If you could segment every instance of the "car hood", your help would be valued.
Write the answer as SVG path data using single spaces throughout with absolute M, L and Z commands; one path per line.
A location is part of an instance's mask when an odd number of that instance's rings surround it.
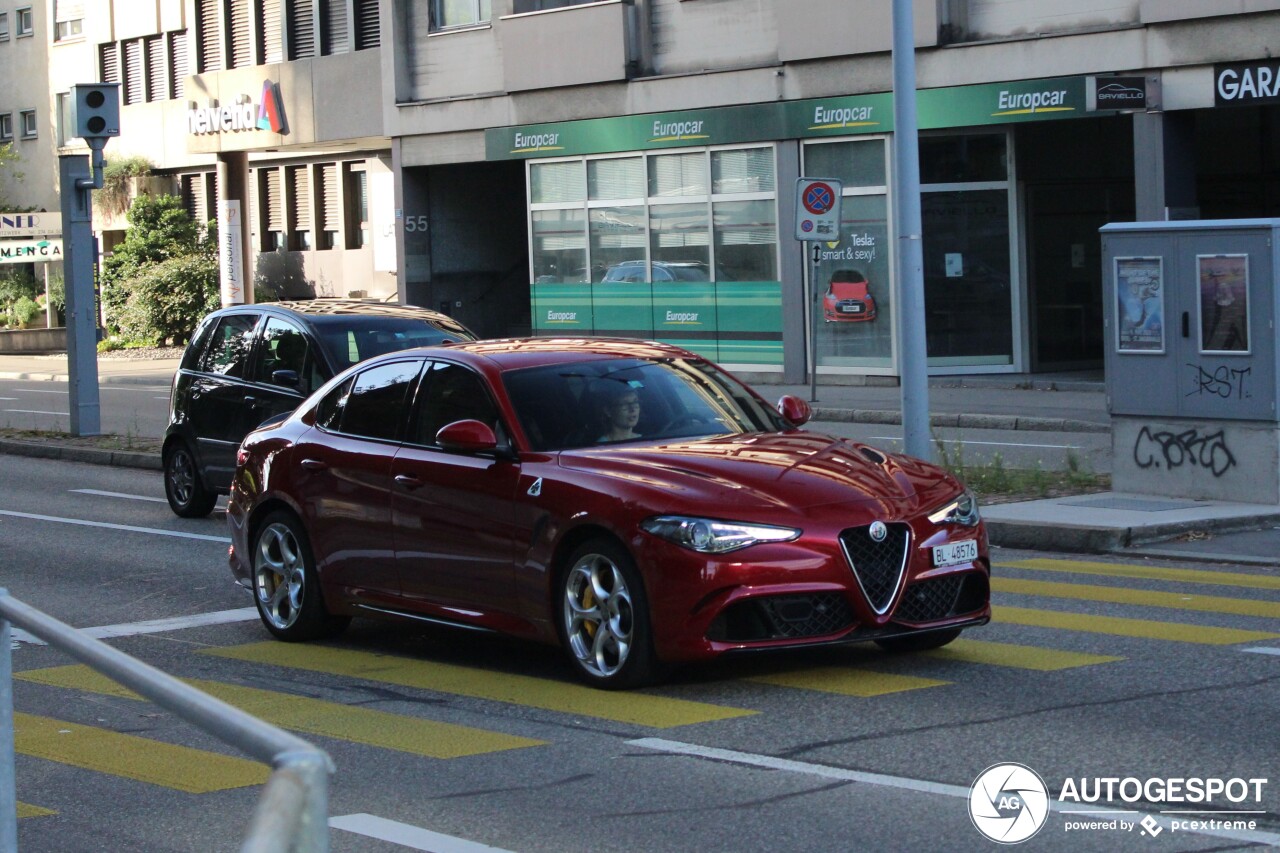
M 922 501 L 943 501 L 960 486 L 939 468 L 910 457 L 889 455 L 853 441 L 801 430 L 780 433 L 757 433 L 656 444 L 632 444 L 576 450 L 560 453 L 560 466 L 616 480 L 615 494 L 635 493 L 638 488 L 665 494 L 674 512 L 732 505 L 738 512 L 755 508 L 770 512 L 795 511 L 829 504 L 867 504 L 880 514 L 899 515 L 920 509 Z M 674 507 L 689 501 L 691 506 L 685 510 L 676 510 Z

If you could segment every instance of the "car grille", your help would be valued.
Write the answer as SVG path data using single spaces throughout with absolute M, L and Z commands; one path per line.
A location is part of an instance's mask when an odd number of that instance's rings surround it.
M 706 636 L 713 641 L 732 642 L 751 642 L 781 639 L 798 639 L 828 635 L 841 631 L 853 624 L 853 614 L 844 597 L 837 593 L 816 593 L 811 594 L 759 597 L 738 602 L 732 605 L 714 621 Z
M 842 531 L 839 537 L 847 559 L 871 607 L 880 615 L 886 612 L 901 581 L 907 562 L 907 549 L 910 538 L 909 528 L 905 523 L 887 524 L 888 533 L 882 542 L 877 542 L 871 538 L 868 527 L 852 528 Z
M 936 621 L 979 610 L 985 605 L 989 596 L 988 586 L 980 575 L 971 572 L 925 580 L 909 585 L 904 592 L 894 615 L 894 620 L 915 623 Z

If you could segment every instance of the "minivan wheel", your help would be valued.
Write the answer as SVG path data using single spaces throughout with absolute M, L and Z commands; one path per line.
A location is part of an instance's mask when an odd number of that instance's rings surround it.
M 351 617 L 331 615 L 325 607 L 308 540 L 301 524 L 291 512 L 281 510 L 273 513 L 264 520 L 254 538 L 252 560 L 255 603 L 264 626 L 275 636 L 286 641 L 303 641 L 335 636 L 348 626 Z
M 195 458 L 186 444 L 179 440 L 168 448 L 164 457 L 164 478 L 166 498 L 173 512 L 180 517 L 189 518 L 205 517 L 212 511 L 218 496 L 205 486 L 199 473 Z

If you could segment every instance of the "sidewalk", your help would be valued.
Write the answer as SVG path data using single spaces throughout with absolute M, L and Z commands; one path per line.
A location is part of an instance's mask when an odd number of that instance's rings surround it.
M 1280 568 L 1280 506 L 1218 501 L 1192 501 L 1158 496 L 1105 493 L 988 506 L 983 508 L 993 545 L 1011 548 L 1097 553 L 1118 552 L 1134 557 L 1232 562 Z M 929 393 L 931 420 L 935 425 L 1002 430 L 1043 430 L 1105 433 L 1111 431 L 1101 372 L 1061 374 L 981 375 L 931 378 Z M 818 385 L 813 426 L 821 429 L 821 422 L 901 423 L 901 389 L 895 385 Z M 168 385 L 178 365 L 178 358 L 98 358 L 99 382 Z M 0 441 L 1 452 L 156 468 L 160 461 L 147 454 L 31 446 L 31 442 Z M 0 379 L 31 381 L 67 381 L 66 355 L 40 356 L 0 355 Z M 769 384 L 757 376 L 753 385 L 769 400 L 788 393 L 810 400 L 810 385 Z

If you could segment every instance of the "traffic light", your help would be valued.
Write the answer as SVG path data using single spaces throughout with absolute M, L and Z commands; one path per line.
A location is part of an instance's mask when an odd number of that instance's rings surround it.
M 120 135 L 119 118 L 119 83 L 93 83 L 72 85 L 71 110 L 72 135 L 82 138 L 93 148 L 101 148 L 108 138 Z

